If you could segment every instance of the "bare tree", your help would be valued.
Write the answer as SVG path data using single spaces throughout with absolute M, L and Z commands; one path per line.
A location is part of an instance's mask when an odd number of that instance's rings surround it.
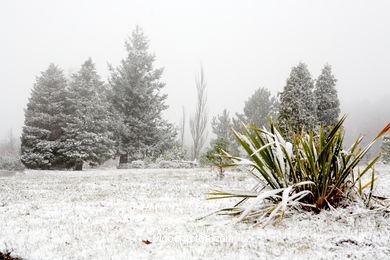
M 180 141 L 182 146 L 184 147 L 184 142 L 185 132 L 185 128 L 186 118 L 185 109 L 183 105 L 182 110 L 182 114 L 180 130 Z
M 200 75 L 196 77 L 195 81 L 197 90 L 197 104 L 195 114 L 191 115 L 190 120 L 190 127 L 191 135 L 193 140 L 192 155 L 192 159 L 196 160 L 199 158 L 200 152 L 206 140 L 207 134 L 206 126 L 207 128 L 208 117 L 206 108 L 207 96 L 205 91 L 206 85 L 203 69 L 201 66 Z

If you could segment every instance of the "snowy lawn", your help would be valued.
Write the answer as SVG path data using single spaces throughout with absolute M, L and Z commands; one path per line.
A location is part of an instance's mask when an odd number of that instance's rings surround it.
M 287 216 L 282 222 L 262 228 L 252 228 L 249 224 L 241 223 L 234 226 L 233 219 L 227 216 L 212 216 L 199 221 L 195 219 L 225 206 L 232 206 L 234 201 L 228 200 L 205 201 L 205 193 L 215 186 L 235 188 L 252 187 L 252 181 L 245 173 L 229 172 L 224 180 L 216 180 L 215 175 L 207 170 L 167 170 L 89 170 L 81 172 L 47 171 L 28 171 L 14 175 L 8 174 L 0 175 L 0 252 L 12 251 L 12 255 L 28 259 L 212 259 L 271 259 L 275 258 L 288 259 L 384 259 L 390 256 L 390 213 L 384 214 L 367 213 L 365 207 L 357 207 L 327 211 L 317 215 L 306 213 Z M 376 194 L 390 196 L 390 167 L 378 167 L 380 172 Z

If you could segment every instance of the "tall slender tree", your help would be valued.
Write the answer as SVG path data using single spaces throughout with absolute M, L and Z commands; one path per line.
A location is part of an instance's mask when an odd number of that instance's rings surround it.
M 299 63 L 298 65 L 292 68 L 290 75 L 283 90 L 280 94 L 279 116 L 278 118 L 279 124 L 284 132 L 288 131 L 290 122 L 294 132 L 297 133 L 301 131 L 301 127 L 304 127 L 309 130 L 314 130 L 317 124 L 316 107 L 313 92 L 314 84 L 311 76 L 305 63 Z
M 65 155 L 70 165 L 74 165 L 75 168 L 81 170 L 84 162 L 92 166 L 97 166 L 115 155 L 114 144 L 114 139 L 112 126 L 113 116 L 110 112 L 104 84 L 97 73 L 92 59 L 87 59 L 82 65 L 80 70 L 71 76 L 68 92 L 68 105 L 65 131 L 62 137 L 62 144 L 61 153 Z
M 67 83 L 63 71 L 54 64 L 50 64 L 47 70 L 41 73 L 41 76 L 36 79 L 25 113 L 25 120 L 21 140 L 21 160 L 24 165 L 29 168 L 40 169 L 50 169 L 64 166 L 64 157 L 59 151 L 61 144 L 61 138 L 63 134 L 65 125 L 65 115 L 67 98 L 66 85 Z
M 316 82 L 314 93 L 316 104 L 316 109 L 317 113 L 318 123 L 325 126 L 334 125 L 338 120 L 340 112 L 340 103 L 337 95 L 337 91 L 335 87 L 337 81 L 332 73 L 331 66 L 327 64 L 323 68 L 321 73 Z
M 182 147 L 184 147 L 185 131 L 186 119 L 186 115 L 184 105 L 182 108 L 182 113 L 180 129 L 180 143 Z
M 162 119 L 161 112 L 167 108 L 165 101 L 168 96 L 160 92 L 165 85 L 160 79 L 163 72 L 163 68 L 155 69 L 153 65 L 155 60 L 155 56 L 149 52 L 149 41 L 139 26 L 137 26 L 126 43 L 127 57 L 121 61 L 121 64 L 115 69 L 111 68 L 111 76 L 109 80 L 111 88 L 111 100 L 112 104 L 120 118 L 121 125 L 121 130 L 118 137 L 118 151 L 121 163 L 126 163 L 130 160 L 142 158 L 146 156 L 154 156 L 168 149 L 173 140 L 176 135 L 176 132 L 172 125 Z
M 191 135 L 193 140 L 192 153 L 192 159 L 195 160 L 199 159 L 200 153 L 205 143 L 207 136 L 207 128 L 208 118 L 207 109 L 206 105 L 207 105 L 206 83 L 204 75 L 203 67 L 201 67 L 200 74 L 195 80 L 197 92 L 197 103 L 195 112 L 190 118 L 190 127 Z

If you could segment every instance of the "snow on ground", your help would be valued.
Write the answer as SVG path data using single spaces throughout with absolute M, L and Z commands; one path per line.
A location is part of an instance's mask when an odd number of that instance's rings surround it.
M 233 205 L 234 201 L 222 200 L 205 201 L 207 191 L 216 186 L 235 188 L 252 187 L 252 180 L 243 173 L 237 172 L 229 172 L 224 180 L 217 180 L 214 174 L 206 170 L 89 170 L 81 172 L 49 171 L 28 171 L 14 175 L 6 174 L 0 177 L 0 251 L 13 251 L 12 255 L 28 259 L 240 259 L 384 259 L 390 256 L 390 215 L 366 213 L 364 208 L 345 209 L 339 209 L 333 212 L 327 211 L 317 215 L 309 213 L 297 214 L 286 218 L 280 223 L 262 228 L 254 228 L 244 223 L 233 225 L 233 219 L 227 216 L 214 216 L 196 221 L 195 219 L 219 208 Z M 380 179 L 376 190 L 377 194 L 390 196 L 390 167 L 378 167 Z M 146 245 L 142 240 L 152 242 Z

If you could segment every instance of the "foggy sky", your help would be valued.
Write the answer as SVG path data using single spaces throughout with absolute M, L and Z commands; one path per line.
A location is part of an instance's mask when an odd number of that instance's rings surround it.
M 282 91 L 291 68 L 301 61 L 307 64 L 314 78 L 318 76 L 324 64 L 329 62 L 338 81 L 337 87 L 342 106 L 342 112 L 350 114 L 349 120 L 358 120 L 369 125 L 389 121 L 390 107 L 390 1 L 302 1 L 182 1 L 78 1 L 72 0 L 64 1 L 44 0 L 28 1 L 2 0 L 0 10 L 0 140 L 12 128 L 16 134 L 20 134 L 24 119 L 24 110 L 36 77 L 53 62 L 63 68 L 66 74 L 77 71 L 83 62 L 89 57 L 93 59 L 102 78 L 107 81 L 109 63 L 115 66 L 126 56 L 124 42 L 137 24 L 141 26 L 150 40 L 150 50 L 156 54 L 156 66 L 165 68 L 162 80 L 167 84 L 163 92 L 168 94 L 167 104 L 171 107 L 165 112 L 165 117 L 172 122 L 178 123 L 183 105 L 188 115 L 194 109 L 196 92 L 194 78 L 202 63 L 207 81 L 208 105 L 211 116 L 220 113 L 225 107 L 232 113 L 242 111 L 245 101 L 258 87 L 267 87 L 273 94 Z M 377 112 L 383 110 L 374 117 L 366 111 Z

